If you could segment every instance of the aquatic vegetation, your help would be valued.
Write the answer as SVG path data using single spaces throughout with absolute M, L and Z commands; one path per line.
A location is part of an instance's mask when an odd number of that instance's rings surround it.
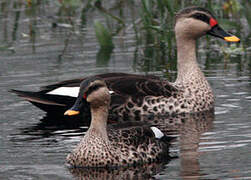
M 96 37 L 102 49 L 103 48 L 113 48 L 112 35 L 108 29 L 98 21 L 95 21 L 94 23 L 94 27 L 96 35 Z
M 129 33 L 135 37 L 136 42 L 134 63 L 137 70 L 139 67 L 141 71 L 147 71 L 164 69 L 167 73 L 176 69 L 176 44 L 173 30 L 175 15 L 177 11 L 187 6 L 195 5 L 204 7 L 214 12 L 222 26 L 229 31 L 234 30 L 234 34 L 241 37 L 242 43 L 236 46 L 243 49 L 244 53 L 250 53 L 249 46 L 251 19 L 251 15 L 250 11 L 251 5 L 250 1 L 232 0 L 215 1 L 193 0 L 189 1 L 181 0 L 139 0 L 121 1 L 93 0 L 84 1 L 76 0 L 59 0 L 55 1 L 49 0 L 44 1 L 32 0 L 11 0 L 0 2 L 0 15 L 6 19 L 10 16 L 9 10 L 14 8 L 13 15 L 14 27 L 10 27 L 5 23 L 3 24 L 4 36 L 8 37 L 8 32 L 12 32 L 12 42 L 2 42 L 2 44 L 11 44 L 18 40 L 20 25 L 22 9 L 23 8 L 28 22 L 28 28 L 29 32 L 20 32 L 27 34 L 33 44 L 33 52 L 35 53 L 35 45 L 38 38 L 37 37 L 41 35 L 39 27 L 42 21 L 46 21 L 46 23 L 50 23 L 53 30 L 58 29 L 63 29 L 66 35 L 64 38 L 64 47 L 60 56 L 63 56 L 71 52 L 66 50 L 69 49 L 72 38 L 81 39 L 86 36 L 86 29 L 91 28 L 95 31 L 95 35 L 101 49 L 105 47 L 118 47 L 117 42 L 113 42 L 113 38 L 123 37 L 126 39 Z M 199 43 L 205 43 L 204 47 L 208 47 L 211 43 L 220 49 L 222 42 L 205 39 L 207 40 Z M 97 61 L 101 56 L 108 63 L 112 52 L 105 58 L 103 53 L 97 53 Z M 205 48 L 206 51 L 211 48 Z M 4 41 L 9 38 L 4 38 Z M 95 13 L 94 19 L 92 18 Z M 162 67 L 159 69 L 155 68 Z
M 95 21 L 94 23 L 94 27 L 96 35 L 96 37 L 99 43 L 100 47 L 99 52 L 97 53 L 96 60 L 96 64 L 99 66 L 103 66 L 108 64 L 112 51 L 114 47 L 112 40 L 112 35 L 108 29 L 98 21 Z

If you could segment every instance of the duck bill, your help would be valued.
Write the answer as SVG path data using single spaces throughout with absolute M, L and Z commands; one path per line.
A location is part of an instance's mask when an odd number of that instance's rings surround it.
M 80 112 L 75 110 L 70 109 L 68 110 L 64 113 L 64 115 L 71 116 L 77 115 L 81 113 Z
M 215 25 L 208 33 L 207 31 L 207 34 L 223 39 L 228 42 L 240 42 L 240 39 L 237 37 L 228 33 L 222 29 L 219 25 Z
M 80 110 L 82 106 L 82 104 L 81 100 L 78 99 L 80 98 L 78 98 L 73 106 L 68 110 L 64 113 L 64 115 L 71 116 L 72 116 L 80 114 Z

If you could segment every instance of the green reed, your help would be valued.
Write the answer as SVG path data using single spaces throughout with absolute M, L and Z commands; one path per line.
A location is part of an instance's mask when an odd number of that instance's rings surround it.
M 204 7 L 212 11 L 216 16 L 221 25 L 227 30 L 229 29 L 233 29 L 237 32 L 232 32 L 245 41 L 245 45 L 249 46 L 246 38 L 250 37 L 250 33 L 243 33 L 243 29 L 248 29 L 243 27 L 243 23 L 239 22 L 241 18 L 246 19 L 250 27 L 250 12 L 247 7 L 250 7 L 250 2 L 234 0 L 216 1 L 208 0 L 210 1 L 204 1 L 194 0 L 190 1 L 178 0 L 174 1 L 170 0 L 141 0 L 139 7 L 140 7 L 139 14 L 142 23 L 139 25 L 138 23 L 135 29 L 139 29 L 134 33 L 138 33 L 137 37 L 138 41 L 142 42 L 144 49 L 144 54 L 142 60 L 146 63 L 139 63 L 143 65 L 143 70 L 154 70 L 150 68 L 157 66 L 152 66 L 153 62 L 152 61 L 159 63 L 159 65 L 165 66 L 167 71 L 176 69 L 176 45 L 174 32 L 173 30 L 176 12 L 181 9 L 185 7 L 193 5 L 200 6 Z M 219 46 L 218 51 L 224 51 L 224 57 L 231 57 L 225 53 L 237 52 L 239 53 L 245 52 L 245 48 L 242 44 L 238 44 L 234 46 L 231 46 L 231 52 L 226 45 L 226 43 L 219 40 L 213 40 L 214 43 Z M 214 39 L 212 38 L 206 38 L 207 46 L 212 43 L 209 39 Z M 163 62 L 163 58 L 168 59 Z M 144 67 L 144 65 L 149 67 Z

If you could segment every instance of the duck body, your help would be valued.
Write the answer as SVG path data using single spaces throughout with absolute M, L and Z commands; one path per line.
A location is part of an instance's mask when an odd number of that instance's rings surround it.
M 175 27 L 175 32 L 177 44 L 177 66 L 178 73 L 176 81 L 172 83 L 155 76 L 148 76 L 120 73 L 111 73 L 96 75 L 96 77 L 102 78 L 106 83 L 111 94 L 111 99 L 110 114 L 121 116 L 126 120 L 128 116 L 138 118 L 142 115 L 167 115 L 187 113 L 195 113 L 214 109 L 214 96 L 211 88 L 200 68 L 197 62 L 196 53 L 196 40 L 202 36 L 207 34 L 221 38 L 229 42 L 239 42 L 240 39 L 224 31 L 218 24 L 211 12 L 203 8 L 197 7 L 188 7 L 177 13 Z M 86 78 L 67 81 L 44 87 L 40 92 L 28 92 L 13 90 L 13 92 L 24 98 L 45 111 L 60 114 L 70 107 L 76 99 L 79 88 L 79 83 Z M 86 112 L 90 111 L 88 105 L 86 105 Z
M 128 97 L 121 105 L 117 106 L 113 106 L 113 102 L 111 107 L 111 111 L 122 117 L 127 117 L 125 116 L 133 117 L 139 119 L 141 115 L 155 115 L 159 116 L 164 115 L 170 115 L 188 113 L 195 113 L 204 111 L 208 111 L 214 109 L 214 96 L 210 86 L 201 72 L 196 72 L 202 75 L 195 79 L 191 79 L 198 76 L 194 76 L 186 82 L 182 82 L 176 81 L 175 83 L 171 83 L 165 80 L 157 79 L 153 80 L 153 82 L 146 81 L 141 83 L 137 82 L 138 87 L 149 88 L 146 90 L 152 90 L 147 92 L 142 91 L 143 88 L 138 90 L 140 93 Z M 128 89 L 131 87 L 126 87 L 123 89 Z
M 142 115 L 166 115 L 204 111 L 214 108 L 214 100 L 212 91 L 207 81 L 199 78 L 194 82 L 182 83 L 179 82 L 171 83 L 156 76 L 149 76 L 120 73 L 109 73 L 97 75 L 95 76 L 101 78 L 106 82 L 111 94 L 111 103 L 109 111 L 112 116 L 119 116 L 124 118 L 122 119 L 127 119 L 127 117 L 134 117 L 137 119 Z M 61 115 L 74 104 L 77 94 L 74 92 L 79 90 L 79 83 L 86 78 L 78 79 L 67 81 L 44 87 L 40 92 L 35 92 L 13 91 L 36 106 L 50 114 L 56 114 Z M 72 96 L 62 93 L 56 94 L 58 89 L 67 87 L 66 88 L 73 90 Z M 83 115 L 90 116 L 90 107 L 86 104 Z
M 90 128 L 79 144 L 77 146 L 72 152 L 72 153 L 67 156 L 66 161 L 69 164 L 74 167 L 107 167 L 130 166 L 141 165 L 147 163 L 159 162 L 169 158 L 168 153 L 169 144 L 163 140 L 158 140 L 155 136 L 150 127 L 139 125 L 132 124 L 124 129 L 120 127 L 124 125 L 121 123 L 119 128 L 108 127 L 107 134 L 107 138 L 104 138 L 103 134 L 94 128 Z
M 91 118 L 92 116 L 90 127 L 81 141 L 73 151 L 67 157 L 67 163 L 74 167 L 112 167 L 136 165 L 160 161 L 168 157 L 169 140 L 160 130 L 155 127 L 151 127 L 145 123 L 141 122 L 126 122 L 107 126 L 108 115 L 110 100 L 110 96 L 109 91 L 104 81 L 95 77 L 91 78 L 86 78 L 81 85 L 78 97 L 72 108 L 65 112 L 65 115 L 74 115 L 83 110 L 83 105 L 89 102 L 91 111 Z

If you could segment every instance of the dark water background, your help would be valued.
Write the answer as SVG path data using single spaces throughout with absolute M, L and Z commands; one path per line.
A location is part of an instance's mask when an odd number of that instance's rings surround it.
M 87 126 L 73 127 L 69 125 L 42 123 L 47 119 L 59 121 L 59 119 L 52 119 L 43 112 L 8 91 L 10 89 L 18 89 L 36 91 L 39 87 L 64 80 L 101 73 L 116 72 L 123 72 L 141 74 L 154 74 L 172 80 L 176 78 L 175 59 L 169 59 L 176 54 L 169 54 L 171 47 L 159 48 L 145 43 L 142 37 L 135 36 L 135 30 L 130 22 L 138 17 L 133 15 L 130 4 L 123 3 L 123 13 L 116 9 L 111 8 L 111 12 L 122 17 L 127 27 L 124 31 L 113 36 L 114 47 L 112 54 L 105 52 L 100 52 L 100 47 L 96 37 L 93 25 L 94 20 L 98 20 L 111 27 L 117 27 L 115 23 L 94 8 L 83 14 L 86 4 L 79 1 L 36 1 L 35 5 L 28 1 L 1 1 L 0 28 L 0 130 L 0 179 L 71 179 L 75 176 L 93 179 L 148 179 L 152 178 L 163 179 L 251 179 L 251 72 L 250 49 L 250 23 L 244 14 L 233 18 L 232 23 L 241 24 L 242 29 L 226 28 L 241 37 L 243 43 L 233 46 L 212 37 L 203 37 L 200 41 L 198 55 L 199 62 L 213 89 L 216 97 L 215 117 L 190 117 L 184 122 L 180 123 L 176 134 L 177 138 L 172 144 L 171 155 L 179 156 L 166 163 L 130 169 L 108 171 L 96 170 L 87 170 L 80 172 L 72 172 L 64 165 L 65 157 L 79 141 L 86 130 Z M 117 5 L 114 0 L 104 6 L 110 7 Z M 136 15 L 138 10 L 136 5 L 133 9 Z M 243 12 L 246 4 L 242 3 Z M 213 8 L 220 10 L 221 6 Z

